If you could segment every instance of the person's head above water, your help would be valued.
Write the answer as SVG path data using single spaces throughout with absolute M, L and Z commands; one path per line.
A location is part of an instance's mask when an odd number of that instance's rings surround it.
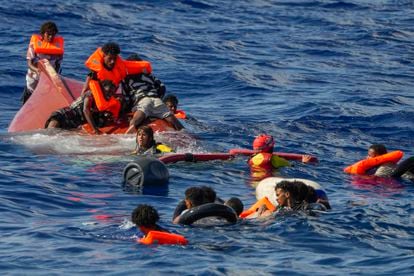
M 136 138 L 137 147 L 144 148 L 150 148 L 155 143 L 154 140 L 154 133 L 151 127 L 147 126 L 143 125 L 145 126 L 141 126 L 137 129 Z
M 370 158 L 382 155 L 387 153 L 387 149 L 386 149 L 385 145 L 381 144 L 374 144 L 370 146 L 368 150 L 368 158 Z
M 160 218 L 158 213 L 156 209 L 149 205 L 145 204 L 139 204 L 133 211 L 131 217 L 132 222 L 137 226 L 139 227 L 143 227 L 152 228 L 156 227 L 156 223 L 158 222 Z
M 231 207 L 236 213 L 238 217 L 243 211 L 244 207 L 244 206 L 242 202 L 239 198 L 235 197 L 231 197 L 231 198 L 226 201 L 225 201 L 224 205 Z
M 216 198 L 216 193 L 213 188 L 212 188 L 208 186 L 201 186 L 201 188 L 204 194 L 204 202 L 207 203 L 211 203 L 215 202 Z
M 253 144 L 253 150 L 256 152 L 265 152 L 272 153 L 275 143 L 273 137 L 270 135 L 264 134 L 260 134 L 254 139 Z
M 118 44 L 113 42 L 111 42 L 104 44 L 102 47 L 104 65 L 108 70 L 112 70 L 114 68 L 116 60 L 121 51 L 119 46 Z
M 134 54 L 129 55 L 126 60 L 131 61 L 142 61 L 142 58 L 136 53 L 132 53 Z
M 185 201 L 187 209 L 188 209 L 199 206 L 203 204 L 204 204 L 205 199 L 204 192 L 201 187 L 189 187 L 191 188 L 187 188 L 185 192 Z
M 167 95 L 162 99 L 172 113 L 176 113 L 178 104 L 178 99 L 175 95 L 171 94 Z

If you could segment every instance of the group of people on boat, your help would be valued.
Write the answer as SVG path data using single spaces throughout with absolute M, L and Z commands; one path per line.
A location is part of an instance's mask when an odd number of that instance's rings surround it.
M 132 133 L 136 130 L 136 147 L 133 154 L 144 155 L 155 155 L 173 151 L 171 147 L 155 142 L 153 129 L 142 124 L 150 117 L 164 119 L 178 131 L 184 127 L 177 118 L 185 118 L 185 113 L 177 109 L 178 100 L 174 95 L 166 95 L 165 85 L 153 75 L 150 62 L 141 59 L 138 54 L 132 54 L 125 60 L 121 58 L 119 45 L 110 41 L 98 49 L 86 60 L 85 64 L 89 71 L 80 96 L 69 106 L 54 111 L 46 122 L 45 128 L 74 129 L 87 122 L 96 134 L 100 133 L 99 128 L 117 121 L 120 117 L 130 113 L 129 126 L 125 133 Z M 326 210 L 331 208 L 327 198 L 319 196 L 313 187 L 301 181 L 282 180 L 276 184 L 273 190 L 277 205 L 273 204 L 266 198 L 259 199 L 251 208 L 245 210 L 240 198 L 235 197 L 223 202 L 211 187 L 190 187 L 185 192 L 185 199 L 179 202 L 172 218 L 173 223 L 190 224 L 206 215 L 215 215 L 223 217 L 232 222 L 239 220 L 267 216 L 280 212 L 293 211 Z M 39 33 L 32 36 L 27 53 L 28 70 L 26 76 L 26 85 L 22 97 L 23 104 L 30 98 L 39 81 L 39 71 L 36 63 L 41 59 L 47 59 L 59 74 L 64 52 L 64 38 L 58 35 L 58 28 L 54 22 L 49 21 L 42 25 Z M 414 180 L 414 156 L 398 164 L 403 155 L 401 151 L 388 152 L 383 144 L 374 144 L 368 150 L 368 157 L 344 169 L 346 173 L 363 175 L 370 174 L 382 177 L 401 177 Z M 273 152 L 275 144 L 273 136 L 261 133 L 253 142 L 253 153 L 247 161 L 254 179 L 262 179 L 273 176 L 273 170 L 292 165 L 289 161 L 279 156 Z M 165 239 L 166 243 L 173 241 L 179 244 L 187 244 L 186 239 L 180 235 L 174 234 L 158 225 L 159 217 L 157 210 L 153 206 L 140 204 L 132 213 L 132 221 L 146 235 L 141 242 L 148 243 L 150 237 L 158 242 Z M 313 156 L 303 155 L 301 160 L 304 164 L 311 162 Z M 116 94 L 120 87 L 121 93 Z
M 129 126 L 125 133 L 132 133 L 149 118 L 157 118 L 165 120 L 177 131 L 184 127 L 175 116 L 175 112 L 180 113 L 176 116 L 183 116 L 183 112 L 177 112 L 178 100 L 170 95 L 166 95 L 166 86 L 152 74 L 151 62 L 140 59 L 139 54 L 132 54 L 125 60 L 120 57 L 121 51 L 119 45 L 113 42 L 108 42 L 90 55 L 85 64 L 90 71 L 87 75 L 80 97 L 75 100 L 68 106 L 54 111 L 45 123 L 45 128 L 51 128 L 74 129 L 88 122 L 95 134 L 101 134 L 99 128 L 114 124 L 122 115 L 129 118 Z M 36 65 L 40 59 L 47 59 L 59 74 L 64 52 L 64 38 L 58 35 L 58 28 L 54 22 L 49 21 L 43 24 L 40 29 L 40 34 L 34 34 L 30 41 L 27 53 L 28 69 L 26 76 L 26 85 L 22 97 L 23 104 L 30 98 L 39 81 L 39 70 Z M 115 94 L 120 87 L 121 93 Z

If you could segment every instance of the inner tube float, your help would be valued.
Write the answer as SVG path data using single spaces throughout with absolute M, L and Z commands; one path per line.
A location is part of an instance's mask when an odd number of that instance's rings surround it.
M 159 231 L 149 231 L 146 236 L 140 239 L 137 239 L 137 242 L 147 245 L 153 244 L 164 245 L 187 245 L 188 241 L 184 236 L 177 234 Z
M 321 185 L 314 181 L 306 179 L 296 178 L 269 177 L 260 181 L 256 188 L 256 196 L 257 200 L 261 200 L 262 198 L 267 197 L 270 202 L 275 206 L 278 206 L 275 196 L 275 188 L 278 183 L 285 180 L 288 181 L 300 181 L 307 185 L 312 187 L 315 189 L 318 199 L 324 200 L 324 201 L 328 202 L 328 198 L 326 194 Z
M 153 157 L 149 156 L 137 156 L 134 162 L 127 164 L 123 171 L 123 178 L 125 183 L 130 185 L 137 186 L 159 185 L 163 185 L 168 183 L 169 177 L 169 173 L 167 168 L 164 163 L 157 159 Z
M 385 163 L 392 163 L 396 164 L 403 157 L 404 153 L 401 151 L 394 151 L 375 157 L 369 158 L 362 160 L 361 160 L 349 166 L 344 169 L 344 172 L 351 174 L 364 175 L 370 169 L 381 165 Z
M 190 209 L 186 212 L 180 216 L 178 223 L 185 225 L 190 225 L 199 220 L 204 218 L 211 217 L 216 217 L 225 219 L 228 223 L 236 223 L 238 219 L 236 214 L 234 210 L 230 207 L 222 204 L 214 203 L 208 203 Z

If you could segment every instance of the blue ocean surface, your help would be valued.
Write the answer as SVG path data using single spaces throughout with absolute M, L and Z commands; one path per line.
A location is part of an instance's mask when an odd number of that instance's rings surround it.
M 343 168 L 365 157 L 369 144 L 384 143 L 389 150 L 403 150 L 406 158 L 414 155 L 414 5 L 412 0 L 288 0 L 220 1 L 216 0 L 148 1 L 105 0 L 31 1 L 1 1 L 0 10 L 0 99 L 0 270 L 2 274 L 90 274 L 271 275 L 412 275 L 414 268 L 414 183 L 404 180 L 357 178 L 343 173 Z M 96 48 L 111 40 L 120 44 L 123 58 L 135 52 L 152 63 L 154 74 L 166 84 L 167 92 L 178 95 L 181 108 L 198 120 L 198 124 L 188 124 L 184 134 L 166 133 L 156 135 L 157 140 L 173 144 L 179 152 L 225 152 L 233 148 L 250 148 L 255 135 L 265 132 L 276 137 L 275 151 L 312 154 L 319 158 L 319 164 L 296 164 L 279 172 L 281 176 L 305 178 L 316 181 L 324 188 L 330 200 L 332 211 L 315 216 L 302 215 L 241 222 L 230 226 L 204 227 L 186 227 L 172 224 L 171 217 L 176 204 L 183 198 L 185 189 L 191 186 L 206 185 L 213 187 L 222 199 L 238 196 L 246 207 L 256 202 L 255 192 L 244 156 L 233 160 L 196 163 L 183 162 L 167 165 L 171 176 L 167 187 L 136 191 L 123 185 L 122 170 L 131 159 L 128 154 L 134 147 L 134 135 L 80 136 L 65 132 L 8 133 L 8 126 L 21 106 L 20 97 L 25 84 L 26 52 L 30 37 L 47 20 L 54 20 L 65 39 L 65 53 L 61 71 L 64 76 L 83 81 L 88 72 L 83 63 Z M 190 242 L 188 246 L 145 246 L 134 241 L 142 235 L 130 222 L 131 211 L 140 203 L 152 204 L 160 212 L 162 226 L 185 236 Z

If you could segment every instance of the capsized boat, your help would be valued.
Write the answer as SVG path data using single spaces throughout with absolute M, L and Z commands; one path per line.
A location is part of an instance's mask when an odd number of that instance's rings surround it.
M 17 113 L 9 125 L 8 132 L 24 132 L 33 131 L 45 128 L 45 124 L 51 113 L 59 109 L 70 105 L 76 99 L 80 96 L 83 85 L 80 81 L 62 76 L 56 73 L 53 67 L 48 60 L 43 59 L 39 61 L 38 66 L 40 74 L 39 83 L 31 96 Z M 102 133 L 113 134 L 123 134 L 129 128 L 128 117 L 124 116 L 112 125 L 100 128 Z M 146 124 L 153 128 L 154 132 L 169 131 L 174 131 L 174 129 L 169 123 L 164 120 L 158 119 L 153 120 L 148 120 Z M 93 133 L 91 128 L 87 123 L 78 130 L 82 133 Z

